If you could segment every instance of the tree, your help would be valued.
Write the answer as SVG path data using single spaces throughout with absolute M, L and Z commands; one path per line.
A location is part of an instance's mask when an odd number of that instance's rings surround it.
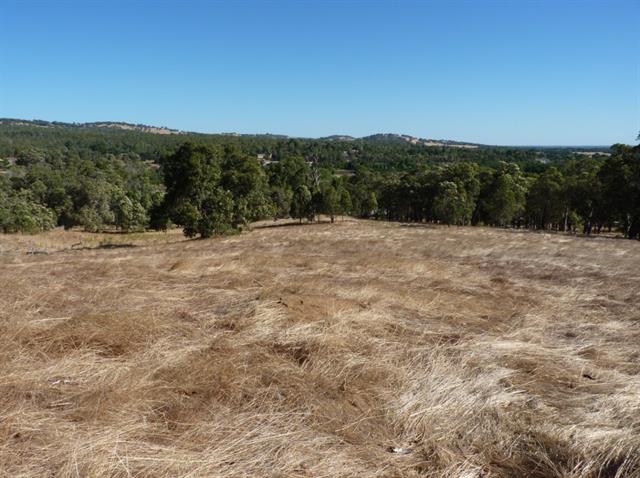
M 341 210 L 340 207 L 341 206 L 340 199 L 340 192 L 336 189 L 335 185 L 330 183 L 325 185 L 321 190 L 322 203 L 322 207 L 321 212 L 324 214 L 329 215 L 332 223 L 335 221 L 335 216 L 339 214 Z
M 232 228 L 234 212 L 233 196 L 230 192 L 223 189 L 220 184 L 222 174 L 217 151 L 205 146 L 197 146 L 191 143 L 185 143 L 172 155 L 165 160 L 163 165 L 166 190 L 164 205 L 168 216 L 175 224 L 183 226 L 185 236 L 192 237 L 199 235 L 204 238 L 217 234 L 223 234 L 229 232 Z
M 365 197 L 361 207 L 361 211 L 364 212 L 364 217 L 368 218 L 376 214 L 377 214 L 378 206 L 377 196 L 374 191 L 370 191 Z
M 489 172 L 481 188 L 475 216 L 477 221 L 481 221 L 490 225 L 504 227 L 510 224 L 524 212 L 527 185 L 526 180 L 522 174 L 519 167 L 515 164 L 502 163 L 497 170 Z
M 602 200 L 601 193 L 601 185 L 598 175 L 602 162 L 589 158 L 584 158 L 579 160 L 573 160 L 564 165 L 564 184 L 566 201 L 569 212 L 565 217 L 568 223 L 573 225 L 574 230 L 580 222 L 584 234 L 591 234 L 594 222 L 598 223 L 602 222 L 604 212 L 601 207 Z
M 313 219 L 313 216 L 310 216 L 312 210 L 311 206 L 312 200 L 312 193 L 306 185 L 300 184 L 293 192 L 291 207 L 291 217 L 298 219 L 301 223 L 303 218 Z
M 345 187 L 343 187 L 340 192 L 340 209 L 344 220 L 344 215 L 351 215 L 353 206 L 349 190 Z
M 441 173 L 442 179 L 456 184 L 459 198 L 458 213 L 457 223 L 464 225 L 470 223 L 476 206 L 476 202 L 480 191 L 479 173 L 479 169 L 477 165 L 473 163 L 456 163 L 444 169 Z
M 289 216 L 291 210 L 293 198 L 293 191 L 287 186 L 271 186 L 270 196 L 273 206 L 273 214 L 274 220 L 280 218 L 284 218 Z
M 36 201 L 29 190 L 14 191 L 1 175 L 0 178 L 0 232 L 7 233 L 21 232 L 30 233 L 35 233 L 49 230 L 55 226 L 55 215 L 52 211 Z
M 269 195 L 269 188 L 266 173 L 256 158 L 250 157 L 242 154 L 235 148 L 226 147 L 225 152 L 225 157 L 221 165 L 222 171 L 220 184 L 223 189 L 230 192 L 233 197 L 233 227 L 236 228 L 267 217 L 274 214 L 274 205 Z
M 97 232 L 102 230 L 107 226 L 115 223 L 115 213 L 112 207 L 112 199 L 117 189 L 117 187 L 110 183 L 104 178 L 99 178 L 93 179 L 86 177 L 81 179 L 80 184 L 80 188 L 76 191 L 74 207 L 71 213 L 71 222 L 64 227 L 71 227 L 71 225 L 82 225 L 85 230 L 89 232 Z
M 564 179 L 561 172 L 556 167 L 551 167 L 536 178 L 528 191 L 526 202 L 526 212 L 529 225 L 539 229 L 547 229 L 561 223 L 566 209 L 566 201 L 563 193 L 564 189 Z
M 349 177 L 345 187 L 349 193 L 351 203 L 350 212 L 358 217 L 368 218 L 373 214 L 375 214 L 378 208 L 377 193 L 379 186 L 378 176 L 373 173 L 365 167 L 360 166 L 356 170 L 354 175 Z
M 114 213 L 114 223 L 116 227 L 126 232 L 137 231 L 142 231 L 149 222 L 149 218 L 145 209 L 137 200 L 131 198 L 120 189 L 116 189 L 112 197 L 112 209 Z
M 606 159 L 599 172 L 598 177 L 602 186 L 603 205 L 605 209 L 609 211 L 609 221 L 618 223 L 625 236 L 632 239 L 640 238 L 640 145 L 633 147 L 622 145 L 612 145 L 613 154 Z
M 269 180 L 271 188 L 271 196 L 276 204 L 276 208 L 280 210 L 280 217 L 285 217 L 289 215 L 294 218 L 301 220 L 310 216 L 313 211 L 312 205 L 311 172 L 309 167 L 304 158 L 297 156 L 291 156 L 283 159 L 271 167 L 269 171 Z
M 439 193 L 436 197 L 434 205 L 434 210 L 438 219 L 448 225 L 455 224 L 459 224 L 464 222 L 467 211 L 467 206 L 464 192 L 461 192 L 457 184 L 451 181 L 442 181 L 439 186 Z

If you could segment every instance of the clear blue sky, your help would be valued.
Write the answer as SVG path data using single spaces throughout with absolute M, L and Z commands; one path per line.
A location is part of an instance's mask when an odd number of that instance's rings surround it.
M 0 117 L 70 121 L 116 120 L 204 132 L 278 133 L 297 136 L 362 135 L 385 131 L 493 144 L 590 144 L 634 143 L 640 127 L 640 1 L 530 1 L 312 2 L 253 2 L 137 1 L 32 2 L 0 0 Z

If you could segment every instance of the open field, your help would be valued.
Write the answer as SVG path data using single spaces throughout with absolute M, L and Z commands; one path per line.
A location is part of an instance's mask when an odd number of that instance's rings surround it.
M 640 477 L 640 242 L 477 228 L 426 227 L 350 220 L 331 224 L 263 228 L 237 236 L 185 242 L 178 233 L 109 238 L 56 231 L 40 236 L 0 236 L 0 476 L 120 477 L 229 476 L 308 477 L 367 476 L 392 477 Z M 131 247 L 96 248 L 108 239 Z

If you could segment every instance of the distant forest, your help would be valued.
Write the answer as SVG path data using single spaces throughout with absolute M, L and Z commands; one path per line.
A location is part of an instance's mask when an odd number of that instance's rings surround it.
M 209 135 L 177 132 L 163 128 L 161 135 L 140 124 L 132 128 L 105 127 L 105 123 L 74 125 L 0 120 L 0 231 L 34 233 L 58 226 L 83 228 L 88 231 L 165 229 L 174 225 L 183 227 L 186 235 L 206 237 L 239 231 L 254 220 L 288 218 L 311 221 L 323 214 L 333 219 L 341 215 L 396 221 L 525 228 L 595 234 L 612 230 L 632 239 L 640 239 L 640 146 L 614 145 L 610 148 L 531 148 L 434 146 L 411 142 L 397 135 L 381 135 L 359 139 L 305 139 L 266 135 Z

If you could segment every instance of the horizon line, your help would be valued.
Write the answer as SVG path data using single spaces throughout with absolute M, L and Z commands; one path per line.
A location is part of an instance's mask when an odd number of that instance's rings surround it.
M 343 133 L 335 133 L 317 136 L 301 136 L 280 133 L 266 132 L 260 133 L 254 132 L 224 131 L 215 132 L 209 131 L 200 131 L 181 129 L 162 125 L 160 126 L 146 123 L 117 120 L 69 121 L 51 120 L 36 118 L 31 119 L 10 117 L 0 117 L 0 121 L 16 121 L 35 122 L 39 121 L 53 124 L 58 123 L 73 125 L 99 124 L 100 123 L 123 124 L 134 126 L 141 126 L 160 129 L 164 129 L 175 132 L 178 134 L 194 134 L 228 136 L 234 135 L 245 136 L 279 136 L 292 139 L 297 139 L 320 140 L 335 136 L 352 137 L 354 141 L 378 135 L 386 135 L 407 136 L 421 140 L 458 143 L 488 147 L 517 148 L 609 148 L 618 142 L 598 144 L 596 143 L 588 144 L 537 144 L 533 143 L 519 144 L 509 144 L 489 143 L 469 141 L 446 138 L 431 138 L 423 136 L 416 136 L 407 133 L 381 132 L 380 131 L 361 136 L 355 136 L 351 134 Z M 149 134 L 156 134 L 158 133 L 146 132 Z

